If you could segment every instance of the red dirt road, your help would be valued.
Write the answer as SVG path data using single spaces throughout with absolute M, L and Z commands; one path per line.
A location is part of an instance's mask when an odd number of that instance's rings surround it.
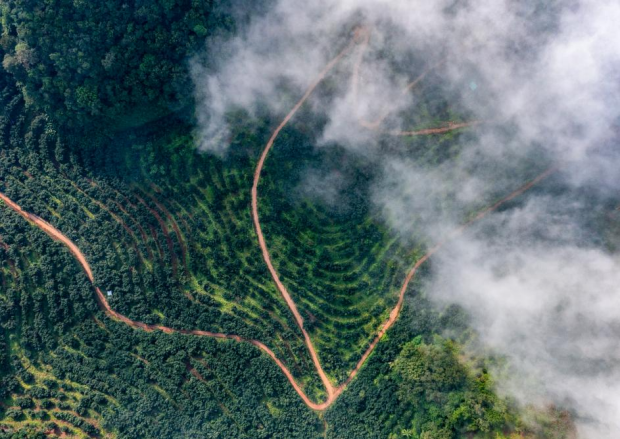
M 365 28 L 357 28 L 351 42 L 321 71 L 302 97 L 274 131 L 262 153 L 256 167 L 251 194 L 251 212 L 259 243 L 263 257 L 276 286 L 292 313 L 304 337 L 305 342 L 317 372 L 326 390 L 327 398 L 322 404 L 311 401 L 288 369 L 272 350 L 260 341 L 247 339 L 235 335 L 197 330 L 183 330 L 157 325 L 151 325 L 131 319 L 113 310 L 101 290 L 97 286 L 90 266 L 86 258 L 75 243 L 48 222 L 37 216 L 24 210 L 5 195 L 0 192 L 0 199 L 10 208 L 46 233 L 53 239 L 64 244 L 79 262 L 95 289 L 97 301 L 100 307 L 110 318 L 124 323 L 133 328 L 146 331 L 160 331 L 170 334 L 174 333 L 217 338 L 249 343 L 260 349 L 271 358 L 282 371 L 294 389 L 308 407 L 314 410 L 321 411 L 329 408 L 355 377 L 374 350 L 380 340 L 398 319 L 407 289 L 420 266 L 447 243 L 461 234 L 470 226 L 507 202 L 522 194 L 554 172 L 555 168 L 548 170 L 488 208 L 482 211 L 471 220 L 455 230 L 418 260 L 408 273 L 400 290 L 397 304 L 391 311 L 388 319 L 382 324 L 373 340 L 345 381 L 338 386 L 334 386 L 322 368 L 319 357 L 307 332 L 304 327 L 304 320 L 290 294 L 281 281 L 271 259 L 261 227 L 258 209 L 258 187 L 266 159 L 280 133 L 325 77 L 342 58 L 357 45 L 367 45 L 369 34 Z M 407 136 L 438 134 L 481 123 L 475 121 L 466 123 L 450 123 L 445 127 L 405 132 L 388 132 L 388 134 Z M 377 128 L 386 117 L 385 115 L 374 122 L 359 122 L 373 129 Z M 407 92 L 420 81 L 421 76 L 406 87 Z M 354 86 L 357 86 L 359 65 L 354 73 Z
M 338 62 L 354 47 L 355 43 L 351 42 L 348 46 L 335 57 L 319 74 L 302 97 L 274 131 L 263 151 L 258 162 L 254 175 L 253 185 L 251 191 L 251 202 L 252 216 L 263 258 L 276 285 L 292 313 L 304 337 L 305 342 L 317 371 L 327 392 L 329 401 L 335 390 L 334 387 L 324 371 L 322 367 L 317 353 L 308 334 L 303 325 L 303 319 L 288 291 L 281 281 L 271 261 L 270 255 L 264 237 L 260 223 L 258 208 L 258 186 L 266 158 L 279 134 L 305 102 L 315 89 Z
M 170 334 L 177 333 L 186 335 L 203 336 L 249 343 L 260 349 L 270 357 L 282 371 L 294 389 L 309 408 L 319 411 L 327 409 L 338 397 L 355 377 L 374 350 L 379 341 L 397 320 L 403 305 L 406 292 L 418 269 L 423 264 L 435 253 L 448 242 L 462 234 L 467 228 L 504 204 L 525 192 L 557 170 L 556 168 L 551 168 L 480 213 L 467 223 L 455 230 L 442 242 L 431 249 L 419 260 L 409 272 L 400 290 L 397 304 L 390 314 L 389 318 L 383 323 L 374 339 L 356 366 L 350 373 L 346 381 L 337 387 L 332 386 L 327 399 L 322 403 L 316 403 L 310 400 L 289 370 L 270 348 L 263 343 L 257 340 L 246 339 L 236 335 L 197 330 L 181 330 L 159 325 L 151 325 L 131 319 L 119 313 L 111 308 L 100 288 L 96 286 L 92 270 L 85 256 L 73 241 L 49 223 L 38 216 L 25 211 L 5 195 L 0 192 L 0 199 L 10 208 L 30 222 L 41 229 L 53 239 L 65 245 L 81 265 L 87 276 L 95 289 L 97 301 L 100 307 L 110 318 L 122 322 L 135 329 L 147 331 L 160 331 Z M 304 331 L 307 341 L 311 344 L 309 337 Z M 292 304 L 295 305 L 289 295 Z
M 130 319 L 112 309 L 103 293 L 96 285 L 91 268 L 85 256 L 73 241 L 49 223 L 36 215 L 27 212 L 1 192 L 0 199 L 10 208 L 30 222 L 41 229 L 53 239 L 65 245 L 81 265 L 95 289 L 97 301 L 100 307 L 110 318 L 122 322 L 135 329 L 147 331 L 161 331 L 169 334 L 176 333 L 188 335 L 211 337 L 249 343 L 260 349 L 270 357 L 282 371 L 294 389 L 309 408 L 319 411 L 327 410 L 355 377 L 371 354 L 382 337 L 396 321 L 401 311 L 407 289 L 420 266 L 424 263 L 445 244 L 460 235 L 470 226 L 507 202 L 522 194 L 557 170 L 551 168 L 480 213 L 470 221 L 454 231 L 442 242 L 431 249 L 419 260 L 409 272 L 400 290 L 397 304 L 390 314 L 389 318 L 383 323 L 374 339 L 356 366 L 350 373 L 346 381 L 336 388 L 330 383 L 331 389 L 326 400 L 322 403 L 316 403 L 310 400 L 289 370 L 270 348 L 258 340 L 245 339 L 236 335 L 197 330 L 181 330 L 159 325 L 151 325 Z M 312 342 L 304 329 L 306 340 L 312 347 Z M 288 297 L 295 310 L 297 309 L 290 295 Z M 277 281 L 281 284 L 278 275 L 274 270 Z
M 316 410 L 323 410 L 322 405 L 313 403 L 305 394 L 283 362 L 277 358 L 273 351 L 263 343 L 257 340 L 248 340 L 236 335 L 196 330 L 180 330 L 158 325 L 151 325 L 130 319 L 112 309 L 103 293 L 96 285 L 91 267 L 84 255 L 74 242 L 48 222 L 37 216 L 24 210 L 4 194 L 0 192 L 0 199 L 10 208 L 46 233 L 53 239 L 65 245 L 81 265 L 91 283 L 95 289 L 97 301 L 101 309 L 111 318 L 124 323 L 133 328 L 148 331 L 161 331 L 169 334 L 176 333 L 188 335 L 203 336 L 249 343 L 257 347 L 267 354 L 278 365 L 293 387 L 307 405 Z

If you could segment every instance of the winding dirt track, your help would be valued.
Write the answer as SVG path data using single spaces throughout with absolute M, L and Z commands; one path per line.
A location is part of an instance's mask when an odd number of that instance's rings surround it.
M 288 291 L 281 281 L 272 263 L 262 230 L 260 223 L 258 209 L 258 187 L 260 180 L 263 167 L 268 154 L 272 148 L 276 139 L 281 131 L 288 123 L 309 97 L 315 89 L 332 69 L 355 45 L 355 41 L 352 42 L 332 60 L 328 64 L 319 74 L 302 97 L 274 131 L 263 151 L 258 162 L 254 175 L 253 185 L 251 191 L 251 204 L 252 216 L 262 254 L 269 271 L 277 287 L 292 313 L 302 333 L 313 362 L 327 392 L 329 401 L 332 397 L 335 391 L 334 387 L 324 371 L 322 367 L 315 349 L 309 336 L 303 325 L 303 319 Z
M 268 355 L 282 371 L 294 389 L 309 408 L 319 411 L 327 409 L 338 397 L 355 377 L 373 351 L 380 340 L 396 321 L 402 308 L 406 291 L 420 266 L 449 241 L 459 236 L 471 225 L 514 198 L 520 195 L 553 173 L 557 169 L 551 168 L 488 208 L 482 211 L 471 220 L 455 230 L 418 260 L 408 273 L 400 290 L 397 303 L 390 313 L 389 318 L 382 324 L 373 340 L 345 381 L 337 387 L 333 385 L 321 365 L 318 355 L 308 334 L 304 327 L 304 321 L 292 297 L 281 281 L 272 263 L 260 223 L 258 209 L 258 187 L 265 161 L 279 134 L 325 77 L 342 58 L 358 44 L 365 46 L 368 41 L 368 31 L 359 27 L 351 43 L 332 60 L 319 74 L 298 102 L 275 130 L 264 149 L 256 167 L 251 194 L 251 207 L 253 220 L 263 257 L 276 286 L 293 314 L 302 334 L 316 369 L 326 389 L 327 399 L 321 403 L 316 403 L 310 400 L 287 367 L 278 359 L 273 351 L 260 341 L 248 339 L 235 335 L 198 330 L 181 330 L 159 325 L 151 325 L 130 319 L 112 309 L 103 293 L 96 284 L 91 268 L 86 258 L 74 242 L 49 223 L 36 215 L 25 211 L 1 192 L 0 199 L 10 208 L 46 233 L 53 239 L 64 244 L 79 262 L 95 289 L 97 301 L 100 307 L 110 318 L 124 323 L 133 328 L 146 331 L 160 331 L 170 334 L 174 333 L 231 340 L 252 344 Z M 461 124 L 450 124 L 446 127 L 407 132 L 393 132 L 388 134 L 401 135 L 424 135 L 441 133 L 476 124 L 481 122 L 470 122 Z M 378 128 L 385 115 L 374 122 L 362 123 L 372 129 Z M 422 78 L 418 78 L 406 87 L 405 91 L 410 90 Z M 359 65 L 354 73 L 353 82 L 357 81 Z
M 55 240 L 65 245 L 79 262 L 95 289 L 97 301 L 102 310 L 111 318 L 124 323 L 133 328 L 148 331 L 161 331 L 170 334 L 177 333 L 187 335 L 203 336 L 249 343 L 264 351 L 280 368 L 296 391 L 307 405 L 316 410 L 321 410 L 320 405 L 315 404 L 307 397 L 286 366 L 278 359 L 273 351 L 260 341 L 247 339 L 235 335 L 198 330 L 181 330 L 159 325 L 151 325 L 131 319 L 119 313 L 111 308 L 105 296 L 95 282 L 91 267 L 85 256 L 73 241 L 49 223 L 38 216 L 24 210 L 4 194 L 0 192 L 0 199 L 10 208 L 42 230 Z

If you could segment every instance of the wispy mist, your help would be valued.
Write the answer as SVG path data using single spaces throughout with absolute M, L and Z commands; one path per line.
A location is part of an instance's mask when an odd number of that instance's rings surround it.
M 429 295 L 439 304 L 458 303 L 469 311 L 485 345 L 508 357 L 512 373 L 501 387 L 527 404 L 553 402 L 575 410 L 582 437 L 620 438 L 620 256 L 605 248 L 598 208 L 616 203 L 620 192 L 620 25 L 620 4 L 615 0 L 514 1 L 510 0 L 457 1 L 361 0 L 275 1 L 270 12 L 254 19 L 237 37 L 210 48 L 211 64 L 193 62 L 201 150 L 226 154 L 229 112 L 240 107 L 251 113 L 261 107 L 283 115 L 328 61 L 347 44 L 355 27 L 361 24 L 372 30 L 355 92 L 352 76 L 361 47 L 356 47 L 329 78 L 331 94 L 310 100 L 310 107 L 328 119 L 320 138 L 321 148 L 336 143 L 371 158 L 382 171 L 371 192 L 375 212 L 403 239 L 417 238 L 430 244 L 441 239 L 470 213 L 508 193 L 551 163 L 559 167 L 551 189 L 526 195 L 516 207 L 496 213 L 433 257 L 433 277 L 428 286 Z M 459 144 L 460 152 L 434 165 L 384 149 L 386 137 L 360 126 L 359 120 L 374 120 L 390 109 L 385 125 L 391 129 L 411 129 L 409 115 L 425 95 L 401 92 L 410 80 L 440 62 L 432 75 L 466 118 L 486 122 Z M 330 205 L 336 203 L 340 181 L 329 183 L 327 177 L 310 170 L 304 180 L 310 194 L 322 193 Z
M 620 257 L 595 246 L 597 232 L 580 222 L 592 216 L 588 204 L 569 197 L 551 199 L 547 196 L 530 197 L 525 205 L 493 216 L 475 232 L 455 241 L 437 255 L 434 266 L 436 270 L 429 286 L 435 299 L 444 303 L 459 303 L 469 311 L 485 345 L 508 356 L 510 367 L 502 387 L 523 402 L 545 404 L 552 402 L 576 410 L 578 423 L 587 438 L 617 437 L 620 427 L 620 296 L 617 289 L 620 284 Z

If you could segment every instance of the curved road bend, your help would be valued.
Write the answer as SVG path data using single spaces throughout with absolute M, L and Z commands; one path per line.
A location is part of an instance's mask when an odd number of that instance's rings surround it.
M 353 40 L 333 59 L 328 64 L 318 75 L 302 97 L 274 131 L 263 151 L 258 162 L 254 175 L 253 185 L 251 191 L 251 202 L 252 216 L 263 258 L 274 281 L 279 291 L 293 314 L 298 326 L 303 334 L 306 345 L 311 355 L 313 362 L 327 392 L 329 401 L 335 390 L 333 385 L 327 376 L 322 367 L 316 351 L 308 334 L 303 325 L 304 321 L 288 291 L 281 281 L 278 274 L 273 265 L 270 256 L 264 237 L 259 219 L 258 206 L 258 187 L 266 158 L 279 134 L 305 102 L 324 78 L 333 68 L 355 45 L 355 40 Z
M 148 331 L 160 331 L 170 334 L 176 333 L 188 335 L 211 337 L 221 339 L 226 339 L 249 343 L 257 347 L 267 354 L 280 368 L 291 384 L 307 406 L 315 410 L 322 410 L 326 407 L 322 404 L 316 404 L 310 400 L 295 380 L 292 374 L 284 364 L 276 356 L 274 352 L 263 343 L 257 340 L 245 339 L 239 336 L 235 335 L 198 330 L 181 330 L 159 325 L 151 325 L 131 319 L 112 309 L 102 291 L 96 285 L 91 267 L 85 256 L 73 241 L 49 223 L 38 216 L 24 210 L 4 194 L 0 192 L 0 199 L 10 208 L 46 233 L 53 239 L 65 245 L 80 264 L 95 289 L 97 301 L 100 307 L 110 318 L 124 323 L 133 328 Z

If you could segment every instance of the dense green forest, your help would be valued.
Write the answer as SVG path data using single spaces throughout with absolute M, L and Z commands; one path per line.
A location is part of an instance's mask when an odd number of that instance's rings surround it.
M 234 32 L 235 22 L 226 3 L 209 0 L 103 1 L 58 0 L 41 2 L 29 0 L 8 0 L 0 3 L 0 44 L 5 53 L 2 65 L 14 77 L 26 103 L 42 111 L 66 129 L 70 128 L 81 132 L 102 126 L 107 130 L 141 124 L 187 105 L 191 98 L 186 91 L 191 88 L 186 65 L 188 57 L 202 47 L 206 36 L 224 35 Z M 249 15 L 262 2 L 246 2 L 243 8 L 235 8 Z
M 239 116 L 231 136 L 232 150 L 224 159 L 197 153 L 187 108 L 193 106 L 185 59 L 211 36 L 232 32 L 244 20 L 205 0 L 161 0 L 150 2 L 9 0 L 0 2 L 3 68 L 0 72 L 0 192 L 61 230 L 80 247 L 92 265 L 97 286 L 108 292 L 111 307 L 131 319 L 175 328 L 225 332 L 263 341 L 282 360 L 315 402 L 325 397 L 301 333 L 264 265 L 250 215 L 250 189 L 256 160 L 279 115 Z M 0 202 L 0 438 L 89 437 L 132 438 L 443 438 L 563 437 L 571 427 L 568 414 L 552 410 L 528 416 L 540 418 L 535 428 L 526 422 L 515 402 L 498 395 L 488 366 L 499 359 L 468 358 L 462 346 L 475 340 L 464 313 L 454 306 L 439 311 L 426 300 L 423 281 L 433 270 L 427 264 L 410 287 L 402 315 L 340 398 L 325 413 L 309 410 L 271 359 L 249 344 L 188 335 L 136 330 L 107 316 L 98 305 L 91 283 L 71 252 Z M 293 293 L 330 378 L 338 384 L 343 381 L 393 307 L 406 271 L 423 253 L 426 243 L 398 241 L 373 215 L 366 201 L 374 167 L 343 149 L 315 150 L 311 135 L 323 122 L 304 113 L 293 126 L 286 128 L 273 154 L 282 166 L 266 168 L 261 190 L 260 211 L 276 267 Z M 309 168 L 328 172 L 336 163 L 351 185 L 339 209 L 295 191 Z M 419 152 L 420 163 L 456 156 L 468 133 L 405 141 L 404 155 Z

